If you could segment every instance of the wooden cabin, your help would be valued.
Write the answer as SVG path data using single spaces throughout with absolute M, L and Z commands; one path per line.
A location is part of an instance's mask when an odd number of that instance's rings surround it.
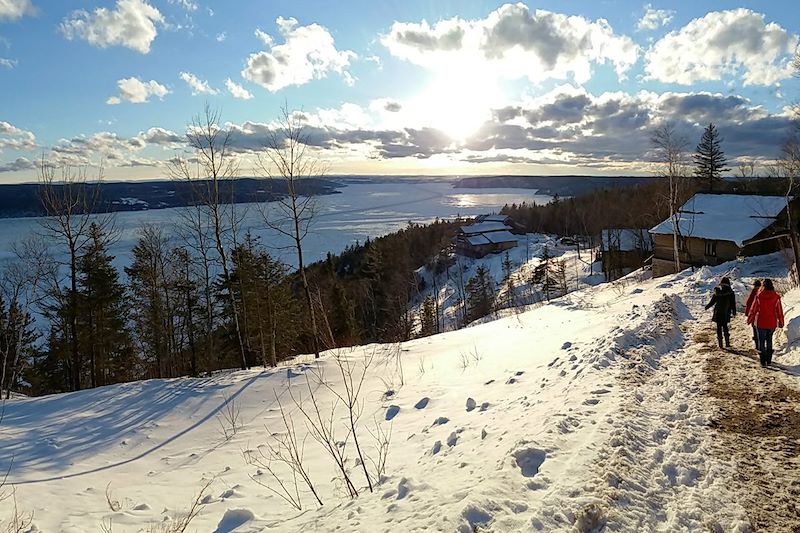
M 476 258 L 480 258 L 492 253 L 498 253 L 516 247 L 518 243 L 519 237 L 512 233 L 515 227 L 498 218 L 497 220 L 489 219 L 485 215 L 484 218 L 478 217 L 475 222 L 469 225 L 460 227 L 455 241 L 455 251 L 461 255 Z M 497 214 L 493 217 L 502 217 Z
M 613 281 L 643 266 L 652 253 L 652 239 L 647 229 L 625 228 L 609 228 L 601 231 L 601 260 L 606 281 Z
M 789 245 L 788 232 L 787 199 L 781 196 L 697 193 L 679 209 L 675 222 L 667 219 L 650 230 L 653 240 L 653 253 L 652 268 L 654 277 L 676 273 L 674 232 L 673 227 L 677 225 L 677 235 L 680 269 L 720 264 L 740 257 L 762 255 L 781 250 Z M 798 203 L 791 200 L 792 217 L 797 220 Z

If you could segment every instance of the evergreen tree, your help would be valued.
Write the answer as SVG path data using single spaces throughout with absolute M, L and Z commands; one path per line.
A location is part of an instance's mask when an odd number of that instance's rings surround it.
M 436 309 L 434 299 L 430 294 L 424 300 L 420 317 L 421 325 L 420 336 L 428 336 L 436 333 Z
M 696 177 L 708 180 L 709 191 L 713 191 L 714 182 L 720 180 L 722 173 L 731 170 L 727 165 L 727 161 L 721 147 L 721 138 L 715 125 L 711 122 L 704 130 L 700 143 L 697 145 L 696 152 L 693 156 L 695 167 L 694 173 Z
M 113 257 L 106 252 L 106 236 L 98 224 L 92 224 L 89 230 L 89 240 L 78 262 L 78 272 L 79 286 L 78 294 L 79 312 L 78 318 L 79 344 L 84 354 L 88 355 L 90 383 L 92 387 L 129 380 L 136 378 L 133 343 L 128 326 L 129 315 L 125 288 L 119 280 L 119 273 L 112 263 Z
M 492 280 L 487 269 L 482 265 L 476 269 L 476 275 L 468 281 L 465 288 L 467 303 L 467 321 L 471 322 L 479 318 L 486 316 L 492 312 L 494 305 L 494 289 Z
M 263 365 L 276 366 L 280 353 L 288 353 L 293 347 L 298 316 L 297 303 L 293 298 L 286 280 L 286 267 L 281 263 L 273 259 L 259 244 L 258 240 L 248 232 L 243 242 L 232 250 L 231 292 L 240 311 L 241 321 L 240 325 L 249 363 L 256 363 L 255 358 Z M 232 329 L 232 324 L 227 325 Z
M 174 279 L 175 303 L 175 312 L 180 324 L 181 337 L 185 340 L 185 350 L 188 354 L 190 375 L 197 376 L 200 370 L 200 342 L 206 343 L 210 342 L 210 335 L 206 336 L 201 335 L 202 328 L 198 326 L 198 320 L 203 316 L 203 308 L 200 304 L 201 300 L 200 289 L 201 284 L 194 272 L 190 253 L 186 248 L 178 247 L 172 250 Z
M 349 346 L 357 344 L 360 340 L 358 332 L 358 325 L 355 316 L 355 308 L 344 287 L 334 276 L 332 284 L 330 297 L 331 301 L 330 316 L 329 321 L 333 336 L 337 346 Z
M 508 280 L 513 272 L 513 265 L 510 259 L 509 251 L 506 251 L 502 263 L 502 268 L 503 272 L 504 280 Z
M 153 365 L 153 377 L 163 377 L 167 366 L 175 367 L 171 357 L 175 349 L 173 301 L 172 287 L 175 281 L 171 279 L 171 256 L 168 246 L 168 242 L 159 228 L 147 225 L 140 230 L 138 242 L 132 250 L 133 262 L 125 271 L 129 279 L 133 304 L 133 320 L 137 338 L 144 356 Z M 166 375 L 180 375 L 179 371 L 166 372 Z
M 534 269 L 530 282 L 532 286 L 539 288 L 547 301 L 551 299 L 562 295 L 566 293 L 566 263 L 563 261 L 558 261 L 554 260 L 547 246 L 545 246 L 539 262 Z

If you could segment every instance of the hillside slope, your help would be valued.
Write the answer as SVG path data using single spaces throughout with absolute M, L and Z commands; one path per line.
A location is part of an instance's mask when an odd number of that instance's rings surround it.
M 469 328 L 396 345 L 372 345 L 302 361 L 285 368 L 233 372 L 202 379 L 153 380 L 37 399 L 15 399 L 7 402 L 0 432 L 0 469 L 9 469 L 19 509 L 34 512 L 33 524 L 42 532 L 100 531 L 102 523 L 116 532 L 149 531 L 185 511 L 207 483 L 188 531 L 561 531 L 750 531 L 755 523 L 753 505 L 736 480 L 739 460 L 717 441 L 719 409 L 708 394 L 705 364 L 716 352 L 700 351 L 694 337 L 710 327 L 703 305 L 720 274 L 731 272 L 740 296 L 750 276 L 786 275 L 781 256 L 776 255 L 656 280 L 630 280 L 580 290 L 541 307 Z M 267 445 L 286 434 L 279 406 L 292 418 L 300 442 L 307 429 L 297 405 L 311 412 L 310 393 L 331 429 L 359 497 L 351 500 L 326 451 L 312 437 L 305 440 L 303 462 L 324 505 L 320 509 L 310 491 L 301 491 L 302 510 L 296 510 L 259 482 L 276 489 L 265 468 L 244 458 L 269 456 Z M 371 494 L 347 427 L 347 411 L 334 399 L 345 390 L 339 363 L 354 370 L 357 385 L 365 361 L 369 361 L 360 394 L 363 410 L 357 432 L 375 488 Z M 376 423 L 390 436 L 385 473 L 378 480 L 374 469 Z M 780 336 L 778 363 L 798 359 Z M 238 412 L 238 430 L 231 437 L 225 413 Z M 0 517 L 10 515 L 11 500 L 0 503 Z M 290 472 L 272 463 L 284 483 Z M 800 309 L 789 311 L 791 342 L 794 319 Z M 783 366 L 792 387 L 794 367 Z M 793 291 L 786 302 L 800 301 Z

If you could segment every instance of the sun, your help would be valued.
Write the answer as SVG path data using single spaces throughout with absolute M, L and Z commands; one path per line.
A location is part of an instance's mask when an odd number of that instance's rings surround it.
M 418 94 L 415 103 L 419 121 L 424 125 L 435 128 L 443 132 L 454 141 L 464 141 L 491 117 L 491 111 L 502 95 L 494 76 L 482 76 L 475 72 L 466 72 L 461 68 L 458 72 L 441 73 Z

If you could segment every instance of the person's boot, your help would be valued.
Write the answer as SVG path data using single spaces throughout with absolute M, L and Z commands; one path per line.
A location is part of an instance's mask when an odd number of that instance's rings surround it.
M 767 366 L 766 365 L 766 356 L 764 352 L 759 352 L 760 365 L 763 367 Z
M 722 349 L 723 349 L 723 342 L 722 337 L 721 335 L 717 335 L 717 339 L 719 348 Z
M 731 346 L 730 341 L 730 335 L 728 334 L 726 335 L 725 336 L 725 345 L 726 349 L 730 349 Z
M 772 358 L 774 351 L 775 350 L 768 350 L 766 356 L 766 363 L 767 365 L 771 365 L 772 363 Z

